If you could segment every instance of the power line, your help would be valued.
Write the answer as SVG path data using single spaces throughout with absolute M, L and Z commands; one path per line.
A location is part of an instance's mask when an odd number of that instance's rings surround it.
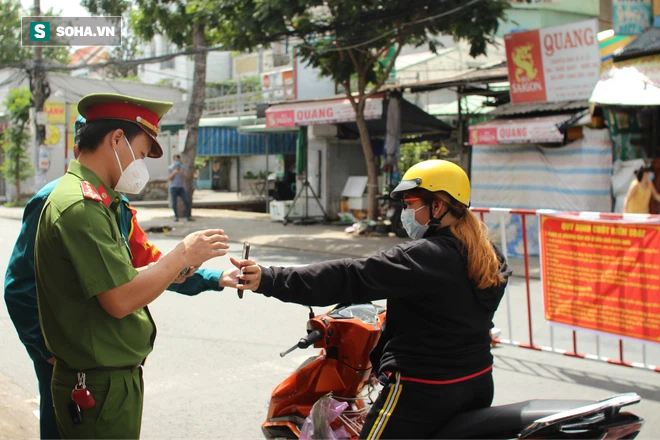
M 422 19 L 402 24 L 401 28 L 430 21 L 434 21 L 440 18 L 447 16 L 465 9 L 483 0 L 471 0 L 471 1 L 463 5 L 442 13 Z M 355 49 L 370 44 L 397 32 L 397 29 L 392 29 L 378 36 L 360 43 L 357 43 L 353 45 L 333 48 L 324 48 L 322 52 L 336 52 L 346 50 Z M 317 49 L 316 46 L 301 44 L 311 49 Z
M 131 60 L 110 60 L 94 64 L 84 64 L 72 66 L 64 66 L 59 64 L 47 63 L 41 63 L 40 70 L 47 71 L 71 71 L 86 68 L 97 69 L 109 66 L 136 66 L 142 64 L 150 64 L 169 60 L 181 56 L 185 56 L 214 51 L 228 51 L 233 50 L 229 47 L 224 45 L 217 45 L 208 47 L 196 49 L 188 49 L 174 53 Z M 465 9 L 483 0 L 472 0 L 467 3 L 448 11 L 428 17 L 403 24 L 402 27 L 406 27 L 421 23 L 435 20 L 455 13 Z M 397 29 L 393 29 L 378 36 L 365 41 L 348 46 L 332 48 L 325 48 L 323 52 L 334 52 L 358 48 L 372 43 L 397 32 Z M 23 62 L 0 64 L 0 69 L 12 67 L 26 69 L 24 68 L 37 67 L 35 61 L 31 60 L 27 62 Z M 275 42 L 283 37 L 296 35 L 296 31 L 290 31 L 269 37 L 264 40 L 264 44 Z M 300 44 L 300 46 L 305 46 L 312 49 L 319 49 L 315 46 Z
M 49 71 L 71 71 L 86 68 L 100 68 L 113 65 L 124 66 L 147 64 L 169 60 L 179 56 L 193 55 L 200 53 L 222 50 L 227 50 L 226 46 L 220 45 L 196 49 L 188 49 L 175 53 L 137 59 L 131 60 L 112 60 L 91 64 L 91 63 L 72 66 L 63 66 L 58 64 L 46 63 L 41 64 L 42 70 Z M 24 62 L 20 63 L 12 63 L 0 65 L 0 69 L 8 67 L 13 67 L 26 68 L 29 63 Z

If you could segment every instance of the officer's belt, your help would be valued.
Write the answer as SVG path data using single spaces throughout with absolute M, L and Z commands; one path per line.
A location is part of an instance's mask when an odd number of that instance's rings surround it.
M 58 363 L 63 367 L 74 372 L 83 372 L 83 373 L 99 371 L 132 371 L 144 365 L 144 361 L 137 365 L 125 366 L 113 367 L 109 367 L 101 366 L 82 370 L 73 368 L 69 366 L 63 361 L 57 357 L 55 357 L 57 363 Z

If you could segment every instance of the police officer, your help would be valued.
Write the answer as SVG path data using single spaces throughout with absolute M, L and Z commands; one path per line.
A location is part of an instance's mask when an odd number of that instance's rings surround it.
M 459 413 L 490 406 L 493 396 L 491 341 L 489 331 L 493 326 L 492 319 L 504 292 L 509 272 L 502 256 L 489 241 L 483 225 L 469 209 L 470 183 L 464 171 L 455 164 L 442 160 L 428 160 L 415 165 L 408 170 L 391 196 L 403 199 L 402 223 L 412 240 L 396 246 L 388 251 L 365 259 L 347 259 L 323 262 L 302 267 L 261 267 L 250 261 L 241 263 L 231 258 L 237 268 L 243 265 L 245 288 L 287 302 L 324 306 L 336 303 L 355 303 L 384 299 L 388 299 L 386 323 L 378 345 L 372 354 L 372 361 L 384 387 L 367 417 L 359 438 L 372 439 L 432 438 L 446 422 Z
M 138 438 L 140 433 L 143 397 L 142 364 L 153 348 L 156 330 L 147 305 L 157 298 L 179 274 L 190 267 L 198 267 L 210 258 L 224 255 L 228 246 L 224 231 L 218 229 L 201 231 L 189 235 L 155 265 L 137 270 L 131 265 L 131 250 L 120 228 L 121 192 L 138 193 L 147 182 L 149 176 L 143 159 L 162 157 L 162 149 L 157 140 L 159 121 L 173 104 L 113 94 L 93 94 L 84 97 L 78 104 L 78 112 L 88 121 L 79 134 L 79 159 L 71 162 L 68 171 L 49 196 L 41 214 L 35 245 L 35 263 L 39 312 L 47 348 L 55 358 L 51 388 L 58 427 L 63 438 Z
M 32 360 L 37 378 L 40 397 L 40 414 L 39 419 L 41 439 L 55 439 L 59 437 L 50 389 L 54 362 L 54 358 L 48 350 L 42 333 L 37 306 L 36 287 L 34 268 L 34 245 L 40 213 L 48 197 L 60 180 L 56 179 L 39 190 L 26 205 L 23 217 L 22 227 L 11 255 L 5 278 L 5 299 L 8 311 L 20 339 Z M 130 206 L 128 199 L 122 196 L 121 211 L 121 232 L 130 245 L 133 267 L 142 267 L 159 260 L 162 255 L 160 250 L 148 241 L 146 234 L 137 222 L 136 210 Z M 182 276 L 169 286 L 168 290 L 190 296 L 206 291 L 221 291 L 227 279 L 220 270 L 201 269 L 194 271 L 191 268 L 189 276 Z M 75 124 L 74 143 L 77 144 L 77 131 L 84 126 L 85 119 L 79 116 Z

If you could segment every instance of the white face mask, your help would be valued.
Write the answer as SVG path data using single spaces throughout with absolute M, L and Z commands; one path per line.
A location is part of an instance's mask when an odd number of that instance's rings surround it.
M 415 217 L 415 212 L 425 207 L 427 205 L 424 205 L 419 208 L 415 209 L 410 208 L 402 210 L 401 217 L 402 224 L 409 237 L 413 239 L 421 239 L 429 228 L 428 223 L 424 225 L 419 224 Z
M 121 173 L 122 173 L 114 189 L 119 192 L 133 194 L 139 194 L 145 186 L 149 179 L 149 173 L 144 159 L 136 159 L 132 148 L 126 137 L 125 138 L 127 145 L 134 159 L 123 171 L 116 149 L 114 150 Z

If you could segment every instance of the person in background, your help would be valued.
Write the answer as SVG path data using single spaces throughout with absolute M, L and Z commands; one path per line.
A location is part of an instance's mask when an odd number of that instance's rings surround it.
M 405 209 L 400 217 L 411 240 L 380 254 L 363 259 L 343 259 L 312 264 L 302 267 L 263 267 L 250 260 L 240 262 L 231 258 L 235 274 L 242 266 L 244 284 L 237 287 L 289 302 L 305 305 L 326 306 L 337 303 L 360 303 L 387 298 L 387 317 L 379 342 L 371 354 L 372 365 L 384 387 L 367 416 L 359 438 L 366 439 L 430 438 L 456 414 L 490 406 L 494 395 L 490 330 L 494 314 L 504 293 L 510 272 L 503 256 L 488 239 L 486 228 L 470 210 L 470 183 L 467 175 L 458 165 L 442 160 L 427 160 L 408 169 L 400 183 L 392 192 L 392 197 L 402 199 Z
M 177 207 L 177 199 L 181 198 L 184 205 L 185 214 L 188 221 L 192 221 L 191 212 L 191 205 L 185 189 L 185 179 L 190 178 L 186 168 L 181 163 L 181 158 L 178 154 L 173 157 L 174 161 L 168 169 L 168 173 L 169 187 L 173 211 L 175 216 L 174 221 L 179 221 L 179 215 Z
M 652 167 L 647 166 L 643 166 L 635 171 L 636 178 L 631 183 L 627 194 L 624 201 L 624 213 L 650 214 L 649 205 L 652 197 L 660 203 L 660 195 L 654 187 L 653 182 L 655 175 Z
M 24 210 L 21 229 L 11 255 L 4 282 L 4 295 L 7 308 L 20 340 L 25 347 L 33 363 L 37 379 L 40 398 L 39 419 L 41 439 L 58 439 L 59 437 L 52 401 L 51 386 L 54 359 L 47 347 L 41 329 L 37 305 L 34 265 L 34 245 L 39 217 L 47 198 L 60 180 L 59 177 L 42 188 L 30 199 Z M 137 221 L 137 212 L 129 203 L 128 199 L 122 195 L 121 208 L 121 233 L 128 242 L 132 253 L 132 266 L 138 268 L 157 262 L 163 254 L 156 246 L 149 242 L 146 234 Z M 220 281 L 224 272 L 217 270 L 199 269 L 190 271 L 178 277 L 167 289 L 184 295 L 193 296 L 205 291 L 223 291 Z M 74 143 L 78 141 L 77 133 L 84 125 L 85 119 L 79 116 L 75 122 Z M 78 155 L 77 147 L 74 146 L 74 157 Z

